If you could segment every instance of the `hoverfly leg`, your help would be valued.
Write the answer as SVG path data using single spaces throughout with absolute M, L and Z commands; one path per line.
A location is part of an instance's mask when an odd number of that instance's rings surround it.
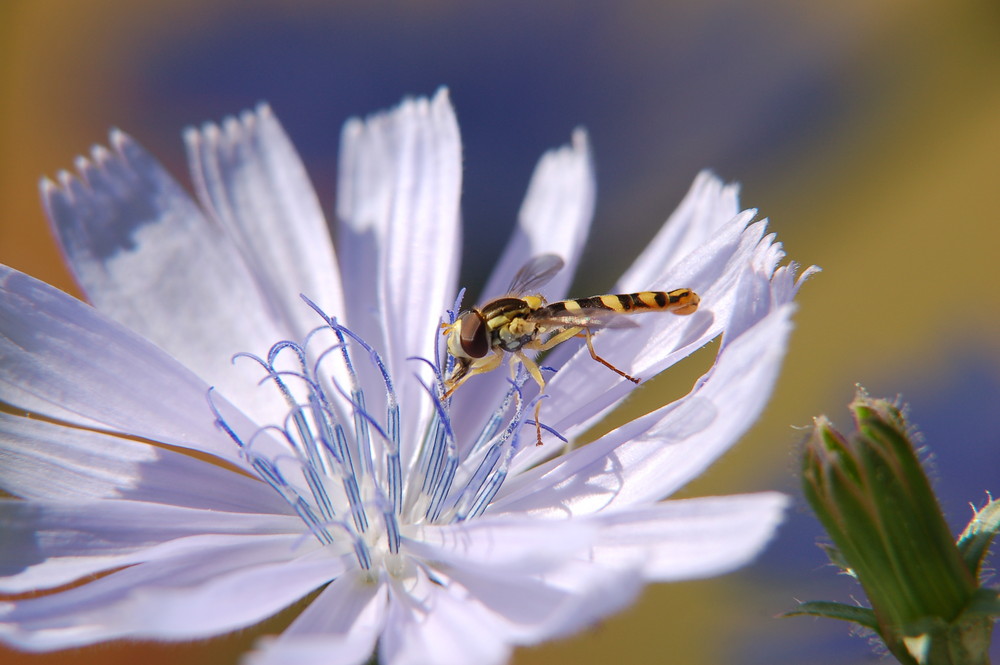
M 518 361 L 523 365 L 529 374 L 539 386 L 539 391 L 543 393 L 545 386 L 545 382 L 540 369 L 537 363 L 522 352 L 518 350 L 513 352 Z M 513 379 L 516 372 L 516 366 L 512 365 L 511 371 Z
M 545 384 L 544 378 L 541 373 L 541 370 L 536 362 L 521 351 L 519 350 L 513 352 L 516 358 L 526 369 L 531 377 L 535 380 L 539 387 L 539 393 L 544 392 Z M 534 417 L 536 428 L 536 446 L 542 446 L 540 415 L 541 399 L 535 404 Z M 512 362 L 512 376 L 516 370 Z
M 640 380 L 628 374 L 616 367 L 606 360 L 599 356 L 594 348 L 592 340 L 592 333 L 589 328 L 584 328 L 581 335 L 585 336 L 588 349 L 592 358 L 610 369 L 624 378 L 638 385 Z
M 536 343 L 531 347 L 541 352 L 549 350 L 574 337 L 580 336 L 583 328 L 579 327 L 573 327 L 562 330 L 543 342 Z
M 541 434 L 540 414 L 541 400 L 536 401 L 534 417 L 536 428 L 536 446 L 540 446 L 543 445 Z
M 464 371 L 454 374 L 445 382 L 446 390 L 442 397 L 443 400 L 450 398 L 458 388 L 473 376 L 491 371 L 497 368 L 501 363 L 503 356 L 501 352 L 497 351 L 482 358 L 477 359 L 471 362 Z

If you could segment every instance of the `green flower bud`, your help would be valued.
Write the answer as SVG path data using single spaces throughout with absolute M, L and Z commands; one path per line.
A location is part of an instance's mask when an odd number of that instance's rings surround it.
M 982 541 L 991 539 L 996 527 L 979 529 L 978 558 L 973 566 L 955 544 L 911 441 L 910 431 L 900 410 L 889 401 L 872 399 L 860 390 L 851 407 L 858 431 L 848 438 L 836 431 L 825 417 L 817 417 L 814 430 L 805 447 L 803 463 L 804 494 L 833 541 L 836 551 L 831 559 L 860 581 L 872 606 L 871 610 L 832 603 L 806 603 L 794 614 L 812 614 L 853 621 L 876 631 L 896 658 L 905 663 L 987 663 L 991 621 L 989 607 L 991 591 L 980 591 L 976 576 L 983 553 Z

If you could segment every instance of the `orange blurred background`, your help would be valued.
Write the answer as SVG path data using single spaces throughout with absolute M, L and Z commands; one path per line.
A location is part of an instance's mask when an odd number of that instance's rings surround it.
M 773 403 L 745 441 L 684 493 L 694 495 L 777 488 L 797 494 L 796 447 L 812 416 L 824 411 L 846 427 L 846 406 L 858 381 L 876 395 L 904 396 L 934 455 L 932 469 L 950 519 L 958 526 L 989 489 L 1000 494 L 1000 224 L 996 200 L 1000 144 L 1000 4 L 987 2 L 798 3 L 791 0 L 585 3 L 512 1 L 492 6 L 451 1 L 379 3 L 189 0 L 170 2 L 7 0 L 0 10 L 0 261 L 75 293 L 47 227 L 37 195 L 38 178 L 67 168 L 115 125 L 130 133 L 186 182 L 181 129 L 269 100 L 302 154 L 328 211 L 333 209 L 338 133 L 343 120 L 449 85 L 465 142 L 466 284 L 480 283 L 511 227 L 535 161 L 544 150 L 566 142 L 577 124 L 589 129 L 597 164 L 600 201 L 577 293 L 601 292 L 649 239 L 703 166 L 743 185 L 743 202 L 768 217 L 794 260 L 824 268 L 802 290 L 796 330 Z M 571 640 L 518 651 L 516 663 L 685 663 L 690 665 L 867 662 L 869 645 L 836 622 L 773 618 L 799 600 L 860 598 L 860 591 L 824 565 L 816 527 L 799 500 L 779 538 L 757 565 L 721 579 L 650 587 L 636 607 Z M 43 656 L 0 651 L 3 663 L 233 663 L 262 632 L 256 629 L 194 645 L 114 644 Z M 647 409 L 684 390 L 708 361 L 703 358 L 645 387 L 629 408 Z M 265 626 L 276 631 L 287 615 Z

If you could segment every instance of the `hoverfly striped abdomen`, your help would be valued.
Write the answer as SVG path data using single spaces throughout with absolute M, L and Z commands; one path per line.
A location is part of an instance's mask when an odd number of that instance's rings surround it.
M 700 300 L 699 296 L 690 289 L 677 289 L 669 292 L 659 291 L 648 291 L 626 294 L 607 294 L 578 299 L 570 299 L 552 303 L 545 307 L 546 313 L 550 317 L 572 316 L 597 310 L 605 310 L 617 313 L 631 313 L 642 310 L 667 311 L 680 315 L 690 314 L 697 310 Z

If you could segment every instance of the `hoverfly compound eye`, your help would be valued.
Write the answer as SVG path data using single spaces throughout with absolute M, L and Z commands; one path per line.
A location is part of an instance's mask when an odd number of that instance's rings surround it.
M 461 348 L 468 357 L 476 359 L 484 357 L 490 350 L 489 332 L 485 321 L 477 311 L 471 311 L 461 316 L 460 338 Z

